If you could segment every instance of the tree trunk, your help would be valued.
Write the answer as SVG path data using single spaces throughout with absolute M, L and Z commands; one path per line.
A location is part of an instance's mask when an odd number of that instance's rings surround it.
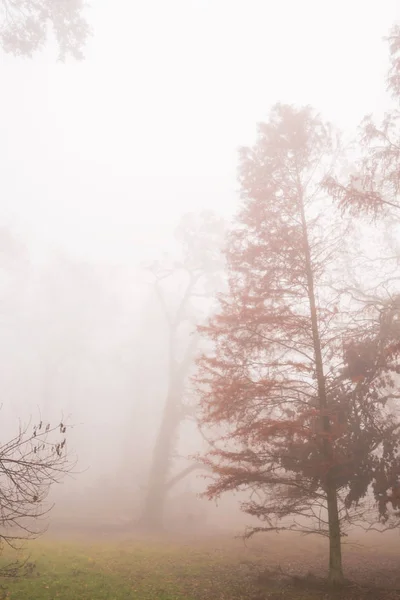
M 202 463 L 192 463 L 180 472 L 171 478 L 168 482 L 166 486 L 168 491 L 180 481 L 196 470 L 200 469 L 205 470 L 212 470 L 208 466 Z
M 174 447 L 176 434 L 180 421 L 180 416 L 181 394 L 178 392 L 174 394 L 172 389 L 167 398 L 153 453 L 149 476 L 148 483 L 141 520 L 143 526 L 148 529 L 158 530 L 162 529 L 164 514 L 165 503 L 168 490 L 168 478 L 170 467 L 171 457 Z
M 328 512 L 329 534 L 329 583 L 336 585 L 343 583 L 344 579 L 342 565 L 341 537 L 341 533 L 338 509 L 337 496 L 336 488 L 333 484 L 328 482 L 327 491 L 327 504 Z
M 330 422 L 325 413 L 328 406 L 319 327 L 314 282 L 314 278 L 308 234 L 308 230 L 303 201 L 303 189 L 300 181 L 298 181 L 299 205 L 301 215 L 305 256 L 310 313 L 318 394 L 318 402 L 321 413 L 321 423 L 323 433 L 328 434 L 330 430 Z M 325 490 L 327 498 L 327 503 L 329 538 L 329 582 L 333 584 L 339 584 L 344 582 L 344 578 L 342 566 L 341 543 L 341 531 L 338 508 L 336 485 L 331 475 L 332 445 L 327 435 L 323 435 L 322 444 L 322 453 L 327 465 L 327 471 L 325 481 Z
M 168 492 L 171 486 L 168 481 L 171 464 L 172 454 L 175 446 L 176 436 L 178 429 L 183 417 L 183 399 L 185 387 L 185 381 L 198 344 L 199 334 L 192 335 L 182 362 L 175 361 L 175 336 L 176 324 L 172 324 L 170 333 L 169 352 L 169 365 L 168 369 L 169 385 L 160 426 L 157 436 L 152 458 L 144 507 L 141 518 L 142 525 L 146 528 L 156 530 L 162 529 L 165 505 Z M 189 285 L 177 314 L 183 311 L 191 289 Z M 176 317 L 176 323 L 179 324 L 180 317 Z
M 194 331 L 190 339 L 182 360 L 177 360 L 177 340 L 179 325 L 185 321 L 185 313 L 191 300 L 192 294 L 201 275 L 190 271 L 188 282 L 174 317 L 169 314 L 159 283 L 162 278 L 155 283 L 155 290 L 159 299 L 169 327 L 168 360 L 168 390 L 163 412 L 162 420 L 159 428 L 153 453 L 141 522 L 146 528 L 157 529 L 162 529 L 166 498 L 169 490 L 172 485 L 169 479 L 172 455 L 175 446 L 177 430 L 183 418 L 183 401 L 185 390 L 185 381 L 196 351 L 200 335 Z

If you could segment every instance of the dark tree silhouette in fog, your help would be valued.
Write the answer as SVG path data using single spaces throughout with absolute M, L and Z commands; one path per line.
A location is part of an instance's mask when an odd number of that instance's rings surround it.
M 364 314 L 362 305 L 349 310 L 348 290 L 335 291 L 336 278 L 342 278 L 341 260 L 351 226 L 350 222 L 342 218 L 322 187 L 323 179 L 338 155 L 335 134 L 310 108 L 298 109 L 278 104 L 272 111 L 269 122 L 259 125 L 257 144 L 241 151 L 240 178 L 243 202 L 237 221 L 230 234 L 225 254 L 228 266 L 229 292 L 221 296 L 218 312 L 201 331 L 214 345 L 213 353 L 202 355 L 196 378 L 201 408 L 201 424 L 214 430 L 214 446 L 205 461 L 214 471 L 215 479 L 208 489 L 209 498 L 231 490 L 248 490 L 252 497 L 242 505 L 245 511 L 263 522 L 249 532 L 289 529 L 319 533 L 329 538 L 329 579 L 333 584 L 343 581 L 341 539 L 346 525 L 364 516 L 360 503 L 373 480 L 376 452 L 384 440 L 395 441 L 398 424 L 386 408 L 388 398 L 396 395 L 389 373 L 398 370 L 398 340 L 387 339 L 379 346 L 379 312 Z M 367 340 L 371 341 L 371 356 L 358 354 L 360 346 L 367 350 Z
M 176 448 L 178 430 L 182 421 L 193 414 L 187 382 L 197 353 L 199 337 L 196 331 L 196 326 L 202 319 L 202 300 L 207 306 L 210 297 L 218 288 L 221 269 L 220 247 L 223 231 L 223 221 L 213 214 L 206 211 L 198 215 L 189 214 L 184 217 L 176 232 L 176 236 L 181 247 L 182 259 L 178 261 L 166 261 L 154 264 L 150 267 L 154 277 L 154 291 L 161 305 L 167 326 L 168 335 L 167 352 L 167 391 L 160 424 L 157 434 L 151 462 L 141 522 L 144 527 L 156 529 L 162 527 L 166 500 L 168 492 L 173 486 L 199 466 L 195 464 L 187 466 L 179 473 L 172 474 L 174 453 Z
M 0 44 L 4 51 L 17 56 L 26 56 L 30 57 L 36 52 L 42 49 L 48 40 L 50 31 L 54 34 L 58 47 L 59 57 L 62 61 L 69 55 L 76 59 L 83 59 L 83 50 L 90 32 L 89 27 L 83 15 L 85 3 L 83 0 L 0 0 Z

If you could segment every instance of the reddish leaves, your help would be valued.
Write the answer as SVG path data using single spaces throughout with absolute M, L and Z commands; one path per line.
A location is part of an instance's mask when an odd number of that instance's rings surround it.
M 318 509 L 326 506 L 327 486 L 333 487 L 349 509 L 364 497 L 370 485 L 379 477 L 376 454 L 385 439 L 394 441 L 393 420 L 386 406 L 392 387 L 391 373 L 397 369 L 400 334 L 394 334 L 391 320 L 388 327 L 380 307 L 374 311 L 369 307 L 365 327 L 348 306 L 342 311 L 340 298 L 333 297 L 334 278 L 338 270 L 334 264 L 345 239 L 346 223 L 324 194 L 327 186 L 324 165 L 331 165 L 333 141 L 329 130 L 309 108 L 298 111 L 291 107 L 278 105 L 272 111 L 270 121 L 260 126 L 258 140 L 254 147 L 241 152 L 240 176 L 243 204 L 229 237 L 225 254 L 228 271 L 228 292 L 220 297 L 218 311 L 200 331 L 213 348 L 201 357 L 196 382 L 200 397 L 201 423 L 214 433 L 213 450 L 205 460 L 214 472 L 214 480 L 208 489 L 209 496 L 214 497 L 228 490 L 244 490 L 257 495 L 243 507 L 248 513 L 268 522 L 268 527 L 278 527 L 280 518 L 303 516 L 318 521 Z M 382 476 L 380 489 L 388 490 L 390 475 Z M 375 210 L 380 201 L 378 196 L 370 196 L 370 206 Z M 344 193 L 343 208 L 349 199 Z M 393 450 L 389 460 L 396 462 Z M 352 341 L 342 346 L 345 339 Z

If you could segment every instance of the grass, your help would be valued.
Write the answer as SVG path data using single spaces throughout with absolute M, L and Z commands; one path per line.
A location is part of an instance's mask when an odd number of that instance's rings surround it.
M 31 543 L 29 548 L 31 572 L 27 576 L 1 580 L 0 597 L 12 600 L 241 600 L 279 600 L 366 599 L 371 600 L 400 598 L 399 592 L 373 590 L 359 586 L 333 592 L 327 590 L 318 578 L 296 578 L 296 565 L 300 564 L 299 574 L 304 573 L 304 540 L 288 544 L 286 539 L 270 538 L 247 547 L 241 542 L 228 537 L 197 540 L 152 540 L 148 539 L 126 540 L 45 539 Z M 311 563 L 323 564 L 325 555 L 321 563 L 321 548 L 313 545 L 314 554 L 308 557 Z M 278 565 L 286 567 L 291 576 L 283 579 L 266 568 L 275 569 Z M 5 561 L 12 557 L 6 553 L 1 560 Z

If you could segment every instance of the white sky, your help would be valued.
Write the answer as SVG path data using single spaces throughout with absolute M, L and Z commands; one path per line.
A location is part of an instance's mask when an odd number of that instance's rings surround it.
M 388 62 L 388 49 L 382 39 L 400 13 L 396 0 L 159 0 L 93 0 L 88 16 L 94 30 L 84 63 L 57 64 L 53 46 L 30 61 L 0 55 L 2 84 L 0 99 L 0 157 L 2 165 L 0 217 L 47 244 L 54 242 L 83 257 L 114 262 L 136 261 L 166 242 L 181 213 L 208 206 L 227 214 L 235 209 L 237 147 L 252 141 L 257 121 L 267 118 L 270 105 L 277 101 L 313 104 L 327 118 L 347 129 L 354 129 L 364 114 L 385 107 L 384 79 Z

